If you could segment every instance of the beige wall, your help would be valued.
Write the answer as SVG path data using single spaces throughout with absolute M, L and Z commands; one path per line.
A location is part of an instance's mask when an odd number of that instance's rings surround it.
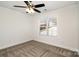
M 34 18 L 30 17 L 30 15 L 20 13 L 20 12 L 15 11 L 11 9 L 0 7 L 0 49 L 8 47 L 21 43 L 28 41 L 33 39 L 33 35 L 32 31 L 33 33 L 32 29 L 33 25 L 32 27 L 32 19 Z
M 78 31 L 79 26 L 78 28 L 79 21 L 78 16 L 79 18 L 78 12 L 79 14 L 78 7 L 77 9 L 78 5 L 76 3 L 75 5 L 71 5 L 60 9 L 48 12 L 43 14 L 39 14 L 36 18 L 35 23 L 35 34 L 34 32 L 35 36 L 35 40 L 46 43 L 53 45 L 59 46 L 65 48 L 76 51 L 78 51 L 79 47 L 78 48 L 79 44 L 78 46 L 79 42 L 79 29 Z M 39 35 L 39 26 L 40 20 L 44 20 L 45 19 L 46 20 L 50 17 L 56 17 L 57 19 L 58 33 L 59 34 L 55 37 L 47 36 L 43 36 Z
M 78 18 L 78 36 L 79 34 L 79 16 Z M 78 12 L 78 16 L 79 14 L 79 2 L 78 4 L 78 8 L 77 6 L 78 10 L 77 9 Z M 78 53 L 79 51 L 79 39 L 78 41 Z

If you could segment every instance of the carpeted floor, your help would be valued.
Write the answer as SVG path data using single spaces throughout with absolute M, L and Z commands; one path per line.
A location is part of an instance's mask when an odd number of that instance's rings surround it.
M 4 49 L 0 51 L 0 56 L 3 57 L 58 57 L 71 56 L 75 56 L 71 53 L 73 53 L 73 51 L 68 50 L 57 47 L 49 45 L 35 41 L 31 40 L 33 41 L 31 41 L 18 45 Z

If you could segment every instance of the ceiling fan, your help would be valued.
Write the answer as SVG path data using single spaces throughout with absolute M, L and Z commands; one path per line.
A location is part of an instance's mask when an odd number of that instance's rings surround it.
M 32 4 L 32 1 L 25 1 L 23 2 L 27 5 L 25 6 L 20 6 L 14 5 L 14 7 L 26 8 L 26 13 L 32 13 L 36 12 L 40 13 L 42 12 L 35 8 L 45 7 L 44 6 L 46 5 L 44 4 L 38 4 L 36 5 Z

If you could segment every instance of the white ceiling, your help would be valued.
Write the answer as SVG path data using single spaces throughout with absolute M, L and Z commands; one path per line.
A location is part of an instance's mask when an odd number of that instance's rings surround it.
M 44 3 L 46 5 L 44 6 L 46 7 L 38 8 L 42 13 L 44 12 L 53 10 L 61 8 L 65 6 L 66 6 L 77 3 L 77 1 L 33 1 L 32 3 L 36 5 L 37 4 Z M 0 6 L 3 7 L 9 8 L 20 12 L 24 12 L 25 14 L 25 8 L 16 8 L 12 6 L 17 5 L 27 5 L 22 1 L 0 1 Z M 48 10 L 45 10 L 46 9 Z

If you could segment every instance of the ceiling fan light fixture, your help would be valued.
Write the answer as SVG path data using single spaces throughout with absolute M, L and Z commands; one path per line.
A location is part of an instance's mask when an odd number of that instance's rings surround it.
M 25 1 L 23 2 L 27 5 L 26 6 L 22 6 L 14 5 L 14 7 L 26 8 L 25 11 L 26 9 L 26 13 L 33 13 L 38 12 L 36 13 L 40 13 L 42 12 L 38 9 L 36 8 L 44 7 L 45 6 L 44 2 L 43 4 L 35 4 L 37 5 L 32 4 L 32 1 Z
M 29 13 L 34 13 L 36 12 L 32 9 L 34 8 L 28 8 L 25 10 Z

